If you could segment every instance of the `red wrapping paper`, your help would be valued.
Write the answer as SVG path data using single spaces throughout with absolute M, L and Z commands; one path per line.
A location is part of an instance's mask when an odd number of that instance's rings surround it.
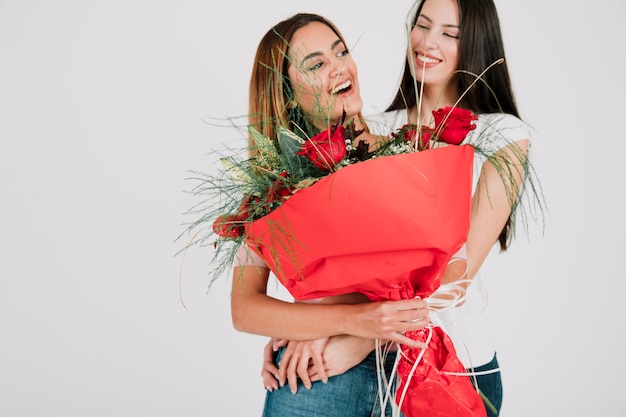
M 474 149 L 468 145 L 443 147 L 424 151 L 377 158 L 344 167 L 295 194 L 273 212 L 247 226 L 248 243 L 267 263 L 276 276 L 297 301 L 355 292 L 363 293 L 371 300 L 395 300 L 429 296 L 439 287 L 441 276 L 451 258 L 466 241 L 469 228 Z M 466 416 L 471 414 L 445 414 L 458 407 L 464 410 L 465 397 L 480 398 L 471 385 L 469 377 L 451 377 L 457 380 L 465 380 L 467 384 L 448 384 L 448 378 L 438 371 L 438 362 L 429 360 L 420 366 L 421 377 L 416 382 L 411 379 L 403 410 L 406 417 L 421 415 L 412 409 L 425 410 L 430 406 L 420 402 L 421 393 L 427 392 L 426 400 L 443 410 L 441 415 L 431 410 L 422 415 Z M 445 363 L 461 365 L 445 333 L 436 331 L 440 340 L 427 349 L 428 357 L 438 354 Z M 405 372 L 408 365 L 403 357 L 400 362 Z M 402 381 L 409 381 L 408 374 L 399 374 Z M 473 416 L 485 416 L 484 408 Z M 454 366 L 456 372 L 465 371 Z M 458 405 L 453 399 L 458 396 Z
M 298 192 L 276 210 L 249 225 L 247 231 L 250 246 L 262 256 L 280 281 L 298 301 L 352 292 L 363 292 L 372 300 L 393 300 L 428 296 L 439 287 L 439 279 L 452 255 L 458 251 L 466 240 L 469 227 L 473 154 L 471 145 L 443 147 L 426 151 L 385 157 L 369 160 L 345 167 Z
M 397 399 L 399 399 L 408 381 L 408 388 L 401 404 L 401 409 L 406 417 L 415 416 L 444 417 L 473 417 L 486 416 L 486 409 L 483 401 L 477 393 L 467 375 L 452 375 L 448 373 L 465 373 L 466 371 L 458 356 L 450 338 L 439 326 L 429 329 L 406 333 L 407 337 L 425 342 L 428 340 L 428 333 L 432 332 L 428 347 L 419 361 L 414 371 L 412 371 L 413 365 L 418 358 L 421 349 L 402 346 L 402 359 L 398 365 L 398 374 L 400 378 L 400 384 L 397 391 Z

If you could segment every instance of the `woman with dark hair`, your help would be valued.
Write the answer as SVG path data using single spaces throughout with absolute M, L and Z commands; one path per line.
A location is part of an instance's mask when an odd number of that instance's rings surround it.
M 463 143 L 487 145 L 488 155 L 498 155 L 505 165 L 498 166 L 481 154 L 475 153 L 474 181 L 470 228 L 467 243 L 467 270 L 465 278 L 473 281 L 467 289 L 465 304 L 445 312 L 444 327 L 453 340 L 458 354 L 478 388 L 495 408 L 487 407 L 488 415 L 498 415 L 502 401 L 502 385 L 496 353 L 491 309 L 487 299 L 486 285 L 492 277 L 486 277 L 479 273 L 479 269 L 496 244 L 504 252 L 513 238 L 515 213 L 521 186 L 526 174 L 528 149 L 530 145 L 530 128 L 520 119 L 511 84 L 496 7 L 493 0 L 424 0 L 416 2 L 409 17 L 410 31 L 408 50 L 398 91 L 385 112 L 367 120 L 373 132 L 383 134 L 406 125 L 433 126 L 433 110 L 449 107 L 456 107 L 469 110 L 478 115 L 477 126 L 466 138 Z

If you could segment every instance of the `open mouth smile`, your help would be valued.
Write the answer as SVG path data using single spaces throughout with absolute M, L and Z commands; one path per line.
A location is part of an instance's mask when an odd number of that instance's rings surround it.
M 348 80 L 332 89 L 331 92 L 332 95 L 336 95 L 344 93 L 348 91 L 352 88 L 352 82 Z
M 441 62 L 441 60 L 428 56 L 422 54 L 418 52 L 415 53 L 415 54 L 417 61 L 421 62 L 425 64 L 435 64 Z

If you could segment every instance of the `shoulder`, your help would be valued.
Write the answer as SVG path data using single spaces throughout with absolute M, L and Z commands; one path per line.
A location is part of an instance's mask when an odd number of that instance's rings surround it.
M 267 264 L 262 257 L 261 257 L 245 244 L 241 243 L 237 249 L 235 256 L 234 262 L 234 266 L 254 266 L 259 267 L 268 268 Z
M 384 112 L 368 115 L 364 117 L 365 121 L 369 128 L 372 134 L 377 135 L 385 136 L 389 134 L 407 123 L 407 113 L 406 109 L 397 110 Z
M 505 147 L 514 144 L 519 141 L 526 140 L 531 141 L 531 127 L 525 122 L 514 115 L 502 113 L 491 113 L 487 114 L 478 114 L 478 119 L 476 122 L 476 128 L 468 134 L 464 142 L 473 146 L 477 151 L 476 156 L 479 162 L 484 162 L 484 160 Z
M 531 129 L 529 125 L 519 118 L 513 115 L 505 113 L 489 113 L 487 114 L 479 114 L 474 136 L 487 135 L 494 137 L 499 137 L 509 142 L 513 142 L 524 139 L 531 140 Z

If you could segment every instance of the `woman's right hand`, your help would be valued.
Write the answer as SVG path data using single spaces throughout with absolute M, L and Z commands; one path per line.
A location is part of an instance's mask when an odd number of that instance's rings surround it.
M 421 299 L 406 299 L 395 301 L 384 301 L 359 304 L 351 307 L 358 309 L 353 319 L 345 321 L 346 330 L 344 333 L 358 336 L 368 339 L 377 339 L 389 341 L 417 348 L 425 347 L 424 343 L 414 340 L 404 335 L 405 332 L 424 329 L 429 323 L 429 312 L 427 303 Z

